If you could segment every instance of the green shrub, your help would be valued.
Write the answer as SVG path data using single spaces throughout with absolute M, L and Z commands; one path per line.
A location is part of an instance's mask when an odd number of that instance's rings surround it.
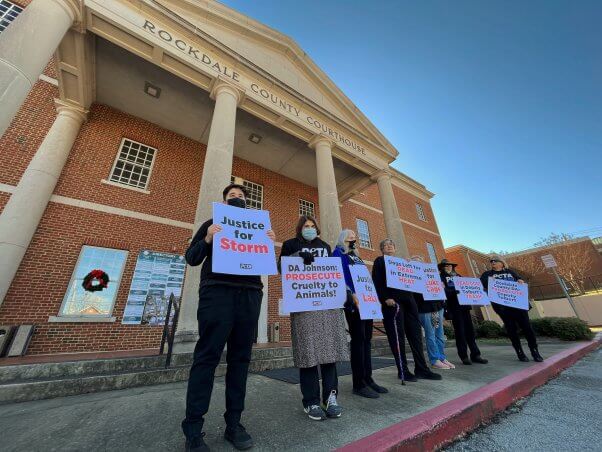
M 455 337 L 454 329 L 453 328 L 451 324 L 447 322 L 444 322 L 443 326 L 444 330 L 444 333 L 447 339 L 454 339 Z
M 555 331 L 554 324 L 557 317 L 546 317 L 544 318 L 532 319 L 531 324 L 536 334 L 542 336 L 555 337 Z
M 553 337 L 566 341 L 585 340 L 592 340 L 595 334 L 590 330 L 585 321 L 572 317 L 563 318 L 559 317 L 548 317 L 530 321 L 537 335 Z
M 482 338 L 496 338 L 503 337 L 505 332 L 502 326 L 496 322 L 488 320 L 486 320 L 476 325 L 476 333 L 477 337 Z

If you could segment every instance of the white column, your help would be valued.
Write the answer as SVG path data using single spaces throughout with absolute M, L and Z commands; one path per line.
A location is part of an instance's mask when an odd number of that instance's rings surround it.
M 0 216 L 0 305 L 3 300 L 16 273 L 47 206 L 81 126 L 86 118 L 87 111 L 56 101 L 58 114 L 54 122 L 26 170 Z
M 332 150 L 332 141 L 323 136 L 319 135 L 310 140 L 309 146 L 315 149 L 318 187 L 320 219 L 321 238 L 334 247 L 335 243 L 342 228 L 338 195 L 333 163 Z
M 406 240 L 392 187 L 391 176 L 388 172 L 380 174 L 377 178 L 377 182 L 379 190 L 383 212 L 384 219 L 387 236 L 395 242 L 396 246 L 396 251 L 398 255 L 405 258 L 409 258 L 409 253 Z
M 261 307 L 258 322 L 258 326 L 257 343 L 267 343 L 269 338 L 268 337 L 268 307 L 269 283 L 269 279 L 267 275 L 262 275 L 261 278 L 264 287 Z
M 218 81 L 213 88 L 210 95 L 215 99 L 215 106 L 208 141 L 195 217 L 194 234 L 202 223 L 212 217 L 212 202 L 222 202 L 222 189 L 229 184 L 232 171 L 233 151 L 237 105 L 242 100 L 243 94 L 239 89 L 223 81 Z M 193 267 L 187 266 L 182 296 L 182 302 L 176 334 L 174 351 L 178 353 L 184 353 L 192 350 L 198 337 L 198 327 L 196 315 L 198 303 L 198 292 L 201 270 L 201 266 Z
M 0 110 L 0 137 L 5 132 L 36 81 L 51 58 L 66 32 L 79 17 L 78 0 L 33 0 L 24 10 L 4 31 L 0 39 L 0 99 L 2 106 Z

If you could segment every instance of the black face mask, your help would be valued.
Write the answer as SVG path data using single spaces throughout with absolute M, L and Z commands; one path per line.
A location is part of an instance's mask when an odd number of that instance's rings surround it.
M 355 249 L 356 240 L 353 240 L 348 242 L 349 244 L 349 249 L 351 250 Z
M 227 200 L 227 204 L 234 207 L 242 208 L 246 208 L 246 202 L 244 199 L 240 198 L 231 198 Z

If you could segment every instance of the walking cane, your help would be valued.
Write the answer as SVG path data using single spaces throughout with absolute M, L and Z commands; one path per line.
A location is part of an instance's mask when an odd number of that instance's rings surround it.
M 403 361 L 402 361 L 400 348 L 399 341 L 399 337 L 396 320 L 400 310 L 399 306 L 400 305 L 396 303 L 396 313 L 394 319 L 394 328 L 396 340 L 396 345 L 397 355 L 400 365 L 400 372 L 401 384 L 405 386 L 405 381 L 403 367 Z

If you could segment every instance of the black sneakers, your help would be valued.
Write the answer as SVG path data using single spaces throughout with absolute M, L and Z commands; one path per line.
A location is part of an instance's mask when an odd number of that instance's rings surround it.
M 418 380 L 414 374 L 408 369 L 404 369 L 403 372 L 404 381 L 411 382 L 417 382 Z M 401 379 L 401 374 L 398 373 L 398 378 Z
M 353 389 L 353 394 L 361 396 L 366 398 L 370 398 L 374 399 L 380 397 L 379 394 L 369 387 L 367 386 L 366 386 L 359 389 Z
M 253 447 L 254 443 L 252 437 L 248 434 L 243 426 L 239 423 L 238 425 L 231 427 L 227 426 L 224 434 L 224 438 L 232 444 L 236 449 L 241 450 L 245 450 Z
M 373 381 L 369 383 L 368 382 L 368 386 L 376 392 L 380 394 L 384 394 L 390 392 L 384 387 L 379 385 Z
M 417 370 L 415 376 L 416 374 L 416 378 L 420 379 L 433 380 L 440 380 L 442 379 L 441 375 L 433 372 L 429 370 L 423 371 L 419 371 Z
M 472 365 L 472 361 L 467 357 L 463 358 L 461 358 L 461 362 L 465 365 Z
M 205 433 L 201 433 L 201 437 L 197 438 L 190 439 L 186 439 L 185 448 L 185 452 L 209 452 L 210 450 L 206 443 L 205 443 L 203 438 L 205 435 Z
M 471 359 L 471 360 L 473 363 L 486 364 L 488 363 L 488 360 L 483 358 L 479 355 L 480 356 L 476 356 L 472 358 Z

